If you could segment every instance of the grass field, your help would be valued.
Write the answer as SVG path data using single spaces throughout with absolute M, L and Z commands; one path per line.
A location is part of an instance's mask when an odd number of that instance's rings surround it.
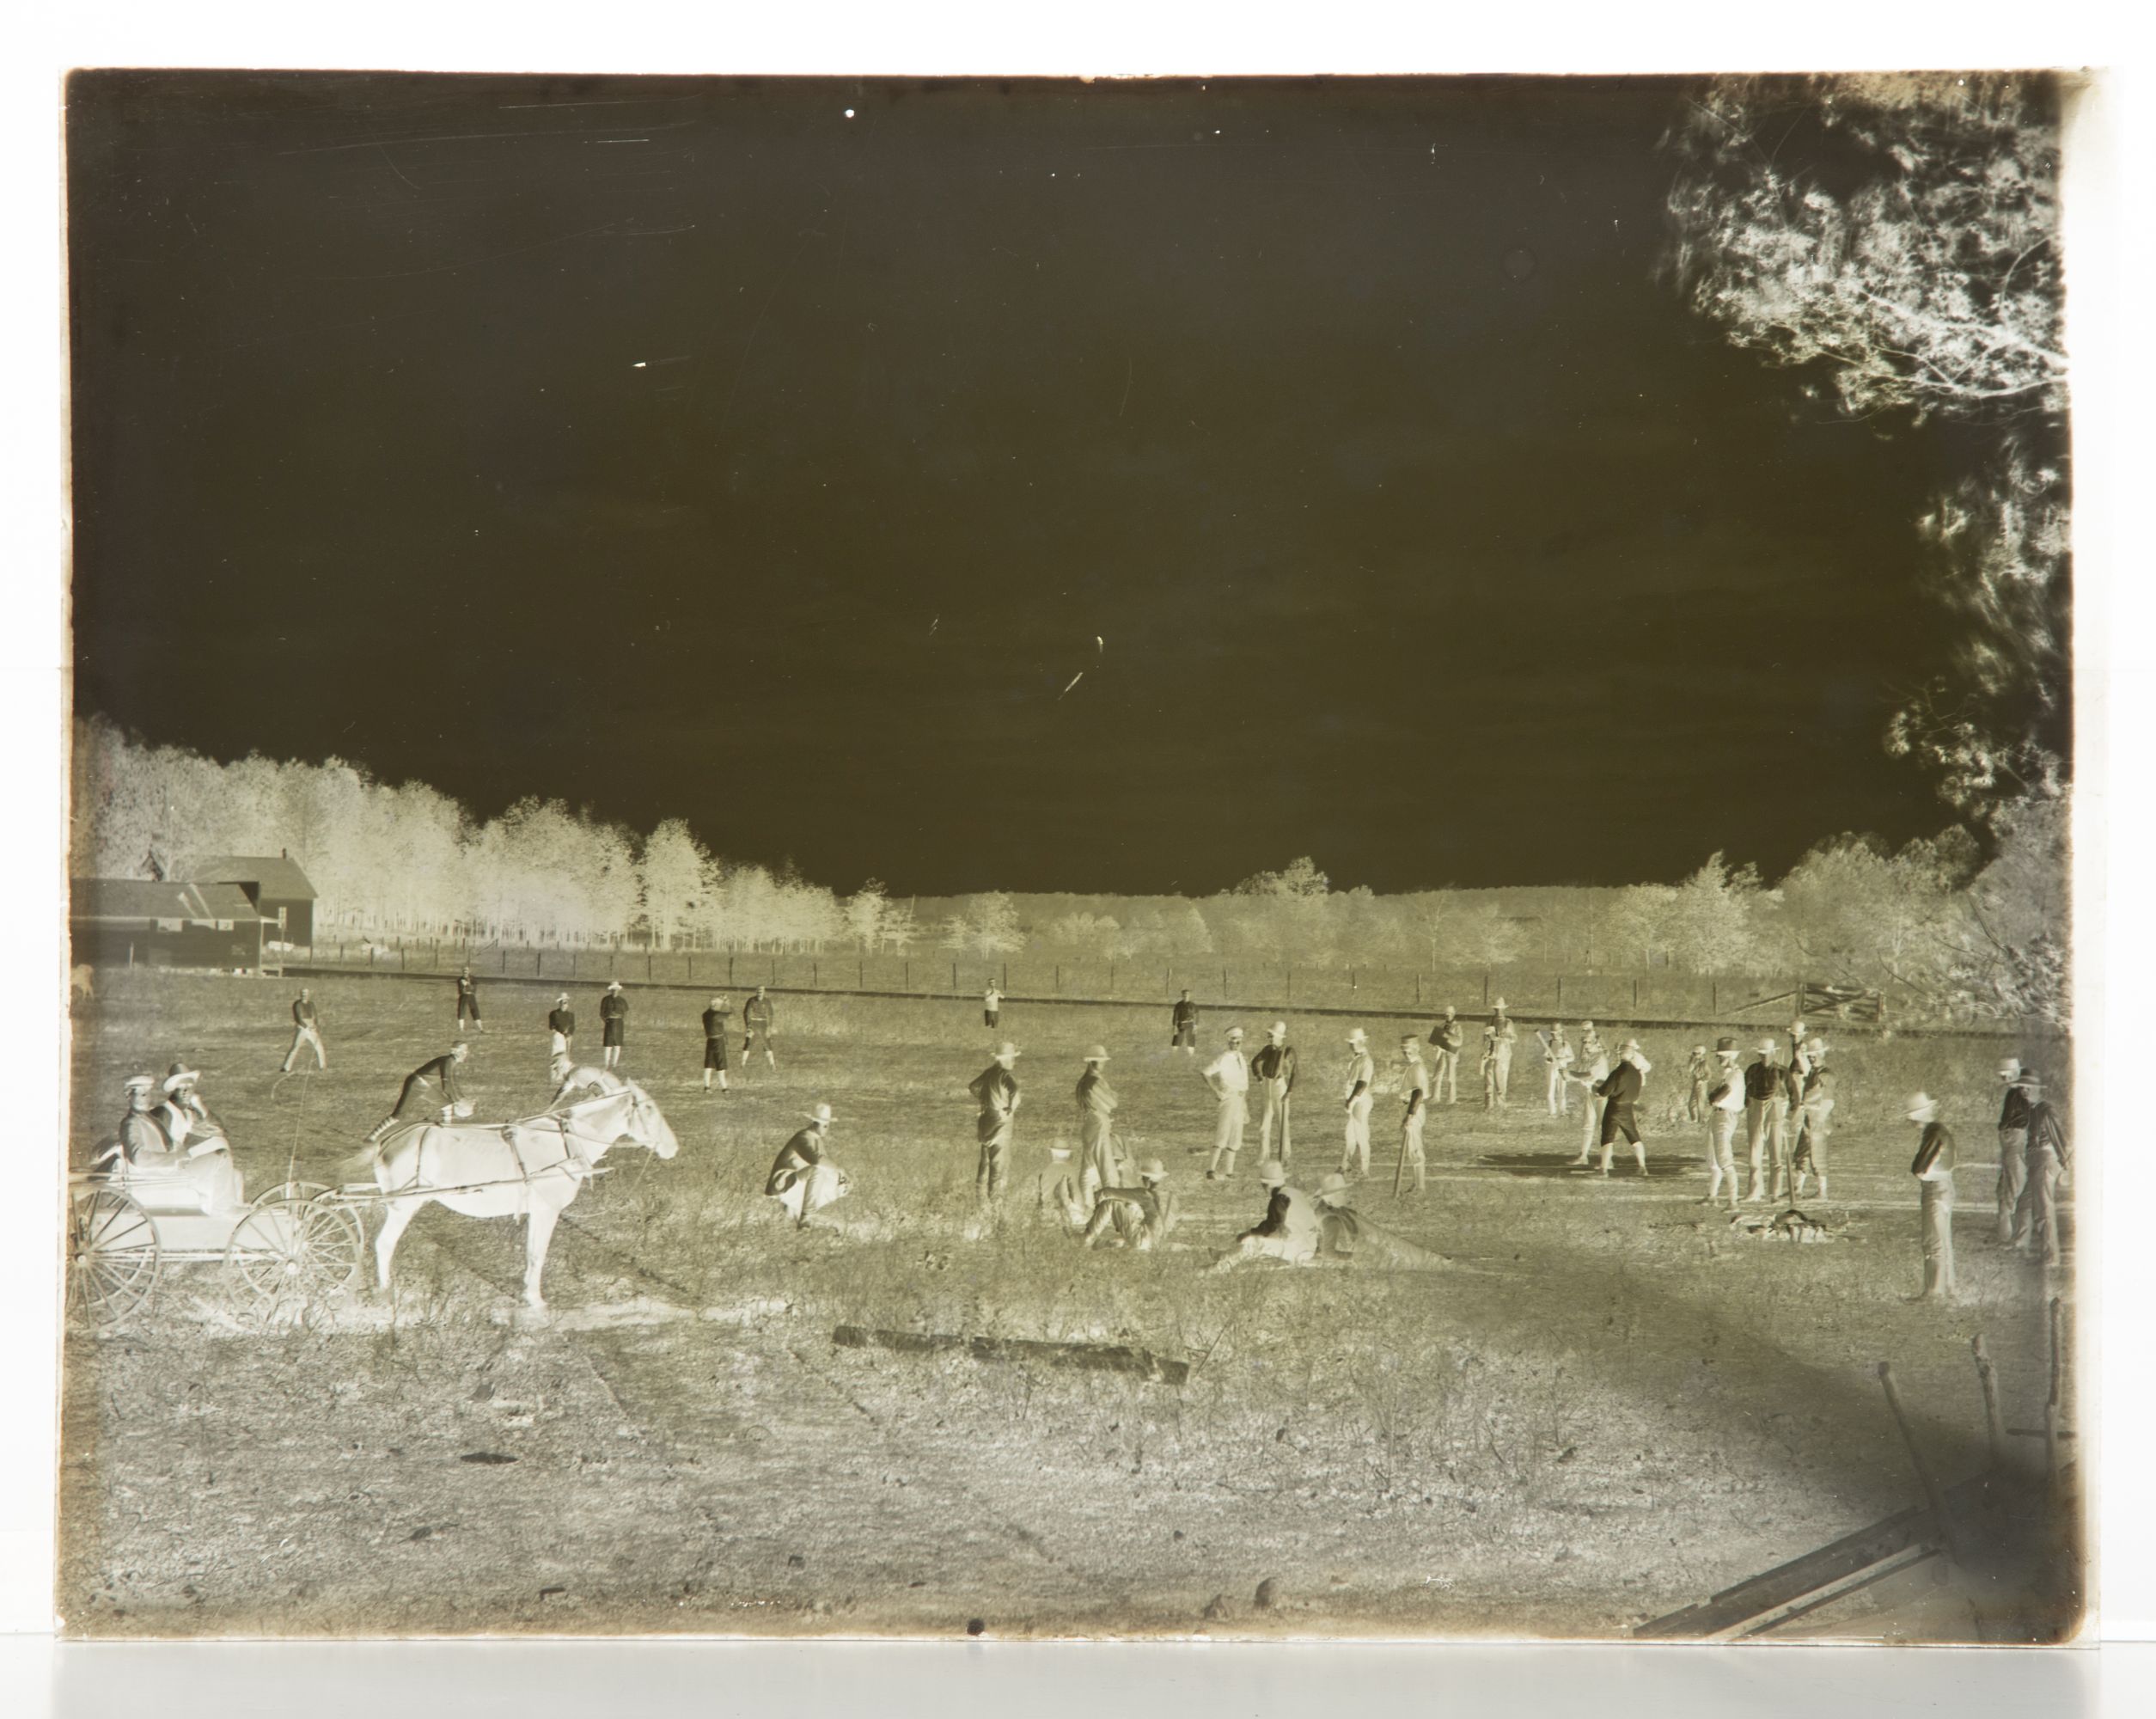
M 1983 1465 L 1982 1419 L 1968 1339 L 1986 1336 L 2012 1425 L 2037 1425 L 2046 1387 L 2045 1300 L 2071 1286 L 1989 1243 L 1994 1044 L 1835 1037 L 1841 1084 L 1826 1245 L 1741 1240 L 1707 1207 L 1697 1129 L 1651 1133 L 1648 1178 L 1573 1173 L 1579 1126 L 1547 1116 L 1534 1046 L 1515 1062 L 1511 1109 L 1440 1108 L 1429 1123 L 1430 1190 L 1421 1201 L 1390 1199 L 1393 1098 L 1381 1095 L 1361 1209 L 1444 1257 L 1423 1272 L 1204 1269 L 1263 1208 L 1254 1141 L 1231 1184 L 1204 1183 L 1212 1102 L 1157 1007 L 1007 1009 L 1025 1092 L 1013 1190 L 992 1221 L 975 1219 L 970 1080 L 989 1057 L 977 1003 L 779 998 L 778 1071 L 739 1067 L 732 1096 L 699 1092 L 700 994 L 636 993 L 624 1069 L 653 1092 L 682 1142 L 670 1163 L 623 1149 L 555 1232 L 543 1323 L 510 1317 L 522 1265 L 522 1227 L 428 1210 L 403 1243 L 394 1293 L 271 1330 L 234 1311 L 214 1267 L 174 1269 L 152 1307 L 111 1335 L 70 1337 L 64 1398 L 61 1606 L 70 1630 L 91 1635 L 600 1630 L 1039 1634 L 1615 1634 L 1917 1501 L 1921 1494 L 1872 1370 L 1890 1358 L 1927 1455 L 1950 1482 Z M 231 1131 L 251 1191 L 297 1176 L 328 1182 L 452 1024 L 447 983 L 342 977 L 316 983 L 332 1070 L 279 1079 L 293 982 L 109 972 L 75 1019 L 76 1166 L 118 1116 L 123 1074 L 186 1055 Z M 1070 1090 L 1092 1041 L 1107 1044 L 1128 1141 L 1169 1163 L 1185 1214 L 1169 1246 L 1151 1254 L 1084 1251 L 1034 1200 L 1049 1142 L 1073 1133 Z M 1919 1279 L 1906 1093 L 1940 1093 L 1962 1140 L 1959 1303 L 1910 1305 Z M 1194 1363 L 1182 1387 L 1066 1366 L 835 1348 L 837 1324 L 1140 1347 Z M 546 1100 L 545 988 L 494 982 L 469 1067 L 479 1117 L 528 1115 Z M 818 1099 L 837 1110 L 831 1148 L 855 1191 L 804 1232 L 784 1226 L 760 1190 L 773 1154 Z M 1306 1185 L 1338 1163 L 1338 1022 L 1304 1025 L 1296 1165 Z M 1920 1635 L 2013 1634 L 2011 1595 L 1979 1627 L 1966 1609 L 1842 1626 Z M 1644 1033 L 1658 1114 L 1697 1034 Z M 579 994 L 585 1060 L 596 1060 L 595 998 Z

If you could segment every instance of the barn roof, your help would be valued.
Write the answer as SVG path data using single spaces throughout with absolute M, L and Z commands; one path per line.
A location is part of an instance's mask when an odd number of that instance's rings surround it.
M 164 882 L 130 879 L 80 878 L 70 880 L 70 920 L 230 921 L 253 923 L 262 917 L 235 884 Z
M 205 859 L 188 867 L 190 877 L 202 882 L 256 884 L 260 896 L 274 901 L 315 900 L 318 895 L 298 865 L 285 856 L 240 856 L 221 855 Z

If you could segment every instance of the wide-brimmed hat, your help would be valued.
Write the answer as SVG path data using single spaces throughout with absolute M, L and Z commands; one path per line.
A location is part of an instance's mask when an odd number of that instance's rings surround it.
M 162 1090 L 168 1094 L 196 1083 L 198 1079 L 198 1071 L 186 1067 L 183 1061 L 174 1061 L 169 1067 L 162 1085 Z
M 1285 1037 L 1287 1031 L 1286 1024 L 1283 1021 L 1274 1021 L 1267 1030 L 1270 1036 Z
M 1704 1055 L 1708 1048 L 1703 1043 L 1695 1045 L 1693 1050 L 1695 1055 Z
M 2044 1087 L 2044 1083 L 2041 1077 L 2033 1071 L 2029 1071 L 2025 1073 L 2019 1084 L 2028 1092 L 2033 1094 L 2041 1092 Z
M 127 1092 L 141 1091 L 147 1092 L 156 1088 L 158 1083 L 154 1076 L 144 1073 L 128 1077 L 123 1083 L 123 1091 Z
M 611 991 L 619 991 L 624 988 L 618 980 L 609 982 L 605 989 Z
M 1422 1038 L 1418 1031 L 1410 1031 L 1402 1035 L 1400 1042 L 1403 1047 L 1414 1047 L 1419 1050 Z
M 1583 1019 L 1579 1024 L 1584 1030 L 1592 1030 L 1596 1024 L 1591 1019 Z
M 566 1006 L 570 1000 L 568 993 L 558 994 L 555 1000 L 558 1005 Z
M 1492 1006 L 1493 1011 L 1505 1011 L 1508 1006 L 1506 1000 L 1501 996 L 1497 999 Z
M 1927 1113 L 1935 1112 L 1938 1102 L 1927 1093 L 1920 1092 L 1910 1098 L 1906 1110 L 1907 1119 L 1913 1121 L 1927 1120 Z
M 1764 1054 L 1772 1054 L 1777 1049 L 1777 1042 L 1773 1037 L 1763 1037 L 1757 1043 L 1755 1049 Z
M 1142 1180 L 1153 1181 L 1163 1180 L 1168 1178 L 1169 1172 L 1158 1158 L 1148 1158 L 1139 1165 L 1139 1173 Z
M 2025 1072 L 2019 1060 L 2014 1056 L 2001 1059 L 1998 1072 L 2000 1078 L 2011 1080 L 2019 1080 Z
M 819 1123 L 828 1124 L 834 1121 L 834 1113 L 828 1103 L 819 1103 L 811 1110 L 802 1113 L 807 1119 Z
M 1351 1045 L 1359 1046 L 1365 1046 L 1367 1043 L 1366 1033 L 1362 1028 L 1359 1027 L 1352 1030 L 1347 1036 L 1345 1042 Z
M 1267 1159 L 1258 1166 L 1257 1175 L 1261 1184 L 1270 1188 L 1283 1186 L 1287 1181 L 1287 1173 L 1285 1166 L 1278 1159 Z
M 459 1038 L 451 1042 L 449 1048 L 450 1051 L 464 1050 L 469 1049 L 469 1040 Z
M 1809 1041 L 1806 1048 L 1809 1055 L 1816 1058 L 1823 1056 L 1828 1053 L 1830 1048 L 1827 1041 L 1814 1035 Z
M 1345 1177 L 1338 1172 L 1328 1172 L 1323 1178 L 1316 1191 L 1318 1199 L 1322 1200 L 1349 1191 L 1349 1185 Z
M 999 1058 L 1007 1055 L 1014 1057 L 1023 1055 L 1013 1042 L 1005 1041 L 999 1045 L 995 1054 Z
M 1807 1031 L 1805 1023 L 1800 1019 L 1793 1019 L 1789 1025 L 1789 1031 L 1793 1036 L 1801 1036 Z
M 1226 1030 L 1225 1037 L 1231 1039 L 1239 1038 L 1245 1037 L 1244 1030 L 1239 1026 L 1233 1026 Z
M 1109 1053 L 1101 1044 L 1095 1044 L 1088 1049 L 1084 1055 L 1084 1060 L 1094 1062 L 1102 1062 L 1109 1059 Z

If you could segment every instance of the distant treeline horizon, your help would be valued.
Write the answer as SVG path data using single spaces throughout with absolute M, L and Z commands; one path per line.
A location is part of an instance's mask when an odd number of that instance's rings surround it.
M 354 765 L 247 758 L 223 764 L 182 748 L 151 746 L 96 717 L 74 724 L 70 872 L 77 877 L 180 876 L 209 855 L 290 853 L 317 889 L 316 937 L 403 933 L 483 942 L 690 949 L 1062 955 L 1090 961 L 1235 956 L 1309 965 L 1466 970 L 1528 965 L 1554 972 L 1658 969 L 1707 975 L 1776 972 L 1921 994 L 1941 1013 L 2065 1019 L 2065 804 L 2036 802 L 1994 826 L 1992 855 L 1962 826 L 1895 848 L 1862 834 L 1827 837 L 1774 884 L 1714 852 L 1687 878 L 1618 886 L 1444 888 L 1379 896 L 1367 888 L 1339 888 L 1306 856 L 1208 896 L 985 893 L 901 898 L 870 877 L 843 894 L 792 871 L 712 853 L 680 818 L 643 834 L 558 802 L 528 798 L 484 822 L 427 784 L 381 784 Z

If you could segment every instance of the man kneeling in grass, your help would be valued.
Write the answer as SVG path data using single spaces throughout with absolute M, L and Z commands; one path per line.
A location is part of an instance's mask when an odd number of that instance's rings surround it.
M 1270 1159 L 1259 1166 L 1259 1178 L 1268 1191 L 1267 1210 L 1262 1220 L 1237 1237 L 1235 1247 L 1221 1255 L 1212 1269 L 1223 1272 L 1247 1261 L 1270 1258 L 1299 1265 L 1312 1263 L 1317 1251 L 1321 1221 L 1318 1208 L 1307 1193 L 1289 1184 L 1284 1165 Z
M 809 1125 L 791 1138 L 774 1161 L 766 1185 L 765 1194 L 778 1200 L 785 1214 L 795 1220 L 797 1227 L 804 1227 L 810 1214 L 840 1199 L 850 1190 L 850 1178 L 823 1155 L 834 1113 L 828 1104 L 821 1103 L 807 1114 Z
M 1088 1247 L 1098 1245 L 1103 1239 L 1150 1251 L 1173 1227 L 1177 1214 L 1174 1195 L 1164 1186 L 1169 1174 L 1158 1158 L 1151 1158 L 1139 1165 L 1139 1188 L 1103 1188 L 1098 1196 L 1082 1238 Z

